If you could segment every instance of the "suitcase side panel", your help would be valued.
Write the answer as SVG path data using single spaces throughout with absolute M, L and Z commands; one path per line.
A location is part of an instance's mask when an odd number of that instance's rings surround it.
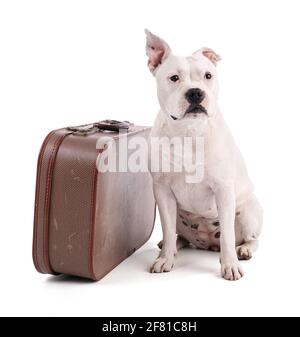
M 83 136 L 72 134 L 64 140 L 58 151 L 53 176 L 53 181 L 52 198 L 49 222 L 49 253 L 51 265 L 56 272 L 95 279 L 90 261 L 90 257 L 93 238 L 94 204 L 95 206 L 96 164 L 97 153 L 96 146 L 97 135 L 91 135 Z
M 33 245 L 33 249 L 32 251 L 34 264 L 37 270 L 42 273 L 48 273 L 55 274 L 49 263 L 48 248 L 48 231 L 49 209 L 50 205 L 53 169 L 58 148 L 68 132 L 62 129 L 63 130 L 55 130 L 48 134 L 44 141 L 39 154 L 37 169 L 36 190 L 35 199 L 34 222 Z
M 149 239 L 153 230 L 155 218 L 155 204 L 152 187 L 152 178 L 149 172 L 104 172 L 98 174 L 97 191 L 97 195 L 95 223 L 93 262 L 95 276 L 98 281 L 110 271 L 138 249 Z M 128 136 L 128 142 L 133 137 L 137 136 L 147 138 L 151 128 L 147 128 Z M 128 155 L 134 152 L 129 150 Z

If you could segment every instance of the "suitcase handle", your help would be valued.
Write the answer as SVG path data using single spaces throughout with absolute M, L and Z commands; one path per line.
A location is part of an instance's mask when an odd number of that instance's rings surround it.
M 91 124 L 74 127 L 68 127 L 67 129 L 75 134 L 83 136 L 93 133 L 103 131 L 101 130 L 107 131 L 120 132 L 121 130 L 127 132 L 128 132 L 129 127 L 133 124 L 127 121 L 123 121 L 123 122 L 120 121 L 107 119 L 102 121 Z
M 115 120 L 105 120 L 97 123 L 94 123 L 94 127 L 96 127 L 100 130 L 107 130 L 112 131 L 119 132 L 122 130 L 128 132 L 129 126 L 133 124 L 127 121 L 123 121 L 123 122 Z

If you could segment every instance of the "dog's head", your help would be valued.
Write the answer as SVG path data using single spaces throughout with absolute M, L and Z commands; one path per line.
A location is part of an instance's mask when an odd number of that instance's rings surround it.
M 159 102 L 162 109 L 168 116 L 172 120 L 178 122 L 189 119 L 202 118 L 213 115 L 218 94 L 218 85 L 216 69 L 216 65 L 220 58 L 214 51 L 208 48 L 203 48 L 197 51 L 190 56 L 186 57 L 175 56 L 166 42 L 145 29 L 147 38 L 146 47 L 146 53 L 148 57 L 148 66 L 150 70 L 155 77 L 157 82 L 157 90 Z

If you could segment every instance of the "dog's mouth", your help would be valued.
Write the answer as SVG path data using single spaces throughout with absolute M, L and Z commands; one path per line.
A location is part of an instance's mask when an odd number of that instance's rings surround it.
M 196 114 L 204 113 L 207 114 L 207 112 L 206 108 L 199 104 L 200 105 L 190 105 L 185 112 L 184 118 L 185 117 L 190 114 L 193 114 L 194 117 L 196 117 Z M 172 115 L 170 115 L 173 120 L 177 120 L 178 118 Z
M 207 114 L 207 111 L 205 107 L 204 107 L 200 104 L 196 105 L 190 105 L 186 111 L 185 114 L 193 113 L 195 114 L 199 113 L 203 113 Z

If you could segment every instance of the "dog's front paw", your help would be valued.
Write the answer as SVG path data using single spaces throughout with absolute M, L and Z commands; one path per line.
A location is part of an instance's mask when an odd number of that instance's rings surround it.
M 222 277 L 226 279 L 227 280 L 236 281 L 234 280 L 239 280 L 244 274 L 242 269 L 238 261 L 239 260 L 231 260 L 233 261 L 228 260 L 223 262 L 221 259 L 221 269 Z
M 158 257 L 155 261 L 150 270 L 151 273 L 156 273 L 169 272 L 172 268 L 174 264 L 174 257 Z

